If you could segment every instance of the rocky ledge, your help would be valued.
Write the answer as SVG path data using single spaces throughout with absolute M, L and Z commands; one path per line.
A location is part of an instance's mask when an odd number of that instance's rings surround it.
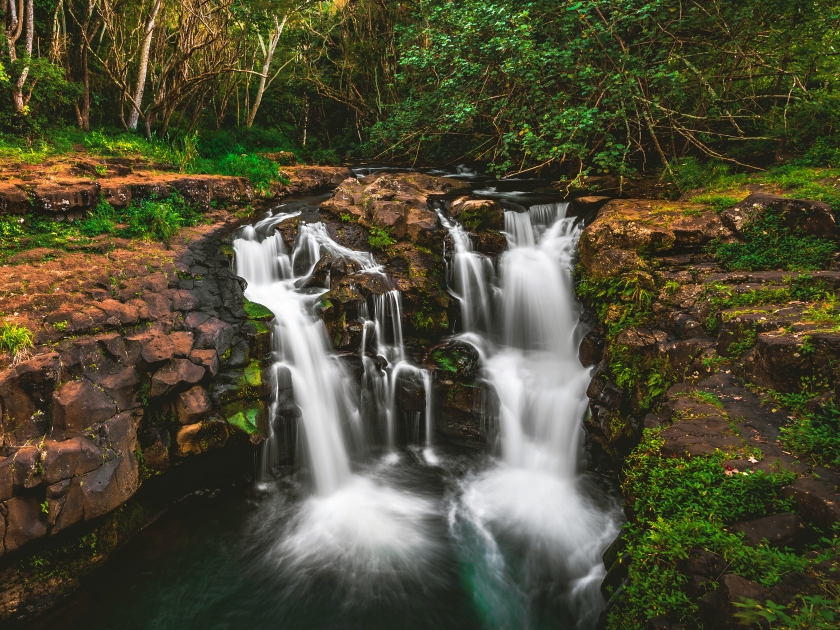
M 801 249 L 815 245 L 833 250 L 838 236 L 834 214 L 827 204 L 763 194 L 752 195 L 736 206 L 719 212 L 699 204 L 645 200 L 613 200 L 606 204 L 581 235 L 579 295 L 589 308 L 593 327 L 581 346 L 581 362 L 596 367 L 588 391 L 591 402 L 586 427 L 591 467 L 621 473 L 629 528 L 603 556 L 608 573 L 601 590 L 611 600 L 598 626 L 602 628 L 628 627 L 629 623 L 656 629 L 740 627 L 744 602 L 772 600 L 794 614 L 805 596 L 837 597 L 837 548 L 815 543 L 840 523 L 840 457 L 834 448 L 796 440 L 797 432 L 833 407 L 840 378 L 840 322 L 834 306 L 840 283 L 836 258 L 830 255 L 819 260 L 820 269 L 786 270 L 790 263 L 784 256 L 776 269 L 757 270 L 750 226 L 772 217 L 774 229 Z M 647 493 L 663 492 L 661 486 L 670 474 L 686 475 L 701 462 L 711 462 L 708 475 L 697 489 L 687 485 L 671 507 L 663 496 L 647 504 Z M 766 491 L 751 485 L 755 504 L 736 508 L 700 508 L 726 483 L 758 484 L 768 478 Z M 751 550 L 778 549 L 784 554 L 773 560 L 796 567 L 773 577 L 741 563 Z M 658 575 L 668 575 L 668 594 L 657 600 L 654 586 L 642 583 L 654 563 Z M 674 533 L 699 515 L 718 533 L 705 539 L 695 527 L 691 535 Z M 720 252 L 748 252 L 752 259 L 721 259 Z M 741 514 L 735 523 L 722 514 L 726 511 Z M 657 543 L 669 548 L 657 559 Z M 726 492 L 742 492 L 737 484 Z

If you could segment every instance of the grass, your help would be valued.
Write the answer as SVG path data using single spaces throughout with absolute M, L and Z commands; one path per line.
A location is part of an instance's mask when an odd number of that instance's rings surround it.
M 608 629 L 644 627 L 647 620 L 665 614 L 691 628 L 697 628 L 697 606 L 685 591 L 689 579 L 679 571 L 679 562 L 686 559 L 693 548 L 705 549 L 721 555 L 728 564 L 728 570 L 770 588 L 779 581 L 787 572 L 804 570 L 809 564 L 823 558 L 809 560 L 789 550 L 747 546 L 739 536 L 726 531 L 726 526 L 734 522 L 792 509 L 792 503 L 783 497 L 782 488 L 793 480 L 792 473 L 762 473 L 726 475 L 723 465 L 728 456 L 718 451 L 710 455 L 687 458 L 664 458 L 660 451 L 664 442 L 655 430 L 646 430 L 642 442 L 626 462 L 626 476 L 622 485 L 625 496 L 631 498 L 635 520 L 625 527 L 622 540 L 631 559 L 628 566 L 629 579 L 614 601 L 615 606 L 609 615 Z
M 33 347 L 33 334 L 26 327 L 7 322 L 3 322 L 0 326 L 0 350 L 7 352 L 12 356 L 13 365 L 28 357 L 30 349 Z
M 167 242 L 183 227 L 196 225 L 201 222 L 202 216 L 198 208 L 186 202 L 177 191 L 165 199 L 134 200 L 127 208 L 117 209 L 101 200 L 88 217 L 74 222 L 56 222 L 45 216 L 33 212 L 23 217 L 0 217 L 0 262 L 4 263 L 12 256 L 27 249 L 38 248 L 77 250 L 99 250 L 96 237 L 106 234 L 122 237 Z

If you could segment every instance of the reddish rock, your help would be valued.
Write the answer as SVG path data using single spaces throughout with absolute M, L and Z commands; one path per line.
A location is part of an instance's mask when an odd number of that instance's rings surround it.
M 215 377 L 219 369 L 219 363 L 218 354 L 215 349 L 209 349 L 203 350 L 195 349 L 190 352 L 189 358 L 194 364 L 204 367 L 210 375 L 211 377 Z
M 28 542 L 46 534 L 46 518 L 42 511 L 38 498 L 34 496 L 15 497 L 6 501 L 4 505 L 6 509 L 6 529 L 4 541 L 5 549 L 7 553 L 16 549 Z
M 106 514 L 116 508 L 133 495 L 137 487 L 137 465 L 133 454 L 118 457 L 102 465 L 95 470 L 81 477 L 81 486 L 85 520 L 90 520 Z
M 167 295 L 160 293 L 151 293 L 143 296 L 142 300 L 146 303 L 150 319 L 160 319 L 172 312 L 172 304 L 171 299 Z
M 121 209 L 129 206 L 132 198 L 131 187 L 120 183 L 112 183 L 106 182 L 101 184 L 101 190 L 103 199 L 115 208 Z
M 53 424 L 55 428 L 63 431 L 65 437 L 70 437 L 80 434 L 83 429 L 108 419 L 116 413 L 116 405 L 105 393 L 85 377 L 65 384 L 54 394 L 53 405 Z
M 61 370 L 60 357 L 58 353 L 49 353 L 36 356 L 9 369 L 0 374 L 0 431 L 15 443 L 19 444 L 43 434 L 47 427 L 48 417 L 44 414 L 49 410 L 54 390 L 59 381 Z
M 53 535 L 76 523 L 81 522 L 84 518 L 84 500 L 81 488 L 83 477 L 76 477 L 71 480 L 68 488 L 64 496 L 56 500 L 55 504 L 56 516 L 50 514 L 50 518 L 54 523 L 49 533 Z
M 175 350 L 174 354 L 177 357 L 188 357 L 192 349 L 194 341 L 193 333 L 187 331 L 173 332 L 169 336 L 173 342 Z
M 173 292 L 173 310 L 182 311 L 190 311 L 196 309 L 200 304 L 193 292 L 188 290 L 177 290 Z
M 202 386 L 195 386 L 180 394 L 176 397 L 175 406 L 179 423 L 183 425 L 188 425 L 200 422 L 208 417 L 212 407 L 210 397 L 207 391 Z
M 108 318 L 115 318 L 118 325 L 120 324 L 124 325 L 137 323 L 139 320 L 139 313 L 136 307 L 111 299 L 108 299 L 97 302 L 96 307 L 104 311 Z
M 0 459 L 0 501 L 4 501 L 13 496 L 13 486 L 14 456 L 11 455 L 4 458 Z
M 468 231 L 485 230 L 489 229 L 496 230 L 503 230 L 505 226 L 504 209 L 499 201 L 483 198 L 460 197 L 451 203 L 451 213 Z
M 187 359 L 172 359 L 169 364 L 160 369 L 152 376 L 151 383 L 150 397 L 155 398 L 165 395 L 177 388 L 186 385 L 193 385 L 201 381 L 205 373 L 205 369 L 199 366 Z
M 103 460 L 101 451 L 87 438 L 81 436 L 60 442 L 49 440 L 45 441 L 44 446 L 46 450 L 44 461 L 44 480 L 47 485 L 52 485 L 64 479 L 69 479 L 74 476 L 88 473 L 100 466 Z

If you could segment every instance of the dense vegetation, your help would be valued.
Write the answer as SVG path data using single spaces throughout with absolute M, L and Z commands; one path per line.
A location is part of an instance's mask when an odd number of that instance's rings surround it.
M 629 173 L 664 165 L 670 170 L 687 155 L 718 159 L 744 171 L 807 152 L 809 166 L 831 164 L 837 159 L 837 74 L 838 4 L 828 0 L 791 3 L 780 0 L 685 2 L 678 0 L 531 0 L 388 2 L 371 0 L 26 0 L 3 3 L 6 43 L 0 56 L 0 127 L 36 146 L 55 125 L 141 131 L 147 138 L 182 142 L 192 136 L 196 159 L 215 161 L 204 169 L 241 170 L 245 165 L 217 164 L 229 155 L 291 149 L 310 161 L 330 161 L 350 157 L 386 158 L 415 162 L 474 159 L 489 162 L 500 174 L 555 167 L 571 176 L 583 172 Z

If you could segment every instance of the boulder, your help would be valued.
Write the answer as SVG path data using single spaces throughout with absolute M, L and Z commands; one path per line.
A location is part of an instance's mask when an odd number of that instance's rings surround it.
M 606 341 L 602 333 L 595 330 L 590 330 L 584 337 L 578 350 L 579 359 L 582 365 L 586 367 L 592 366 L 598 364 L 603 359 Z
M 743 534 L 743 538 L 746 543 L 755 546 L 761 545 L 766 543 L 773 547 L 784 548 L 800 548 L 804 542 L 806 531 L 805 524 L 801 517 L 792 513 L 781 513 L 749 521 L 735 523 L 728 528 L 730 532 Z
M 113 299 L 106 299 L 96 303 L 96 307 L 103 311 L 109 319 L 113 318 L 117 325 L 125 325 L 134 324 L 139 321 L 139 312 L 137 308 L 131 305 L 126 304 Z
M 59 381 L 61 373 L 60 357 L 57 352 L 38 355 L 7 370 L 0 374 L 0 431 L 16 444 L 20 444 L 43 434 L 48 427 L 48 412 L 54 391 Z
M 678 564 L 679 571 L 688 577 L 688 582 L 686 590 L 690 597 L 696 597 L 704 593 L 704 586 L 710 582 L 717 582 L 729 565 L 722 556 L 706 550 L 694 548 L 690 550 L 688 558 Z
M 175 404 L 176 413 L 180 424 L 187 425 L 200 422 L 209 416 L 212 406 L 210 397 L 206 389 L 200 386 L 195 386 L 181 393 L 176 397 Z
M 151 366 L 162 363 L 169 360 L 174 356 L 175 348 L 173 341 L 169 336 L 157 331 L 153 331 L 125 338 L 126 349 L 130 356 L 139 358 L 143 364 Z
M 90 520 L 103 515 L 117 508 L 135 493 L 139 482 L 138 471 L 138 466 L 133 453 L 126 455 L 121 455 L 103 464 L 95 470 L 81 477 L 81 487 L 84 512 L 84 520 Z
M 426 408 L 426 393 L 422 373 L 414 369 L 400 369 L 396 375 L 395 394 L 397 407 L 404 412 L 423 412 Z
M 762 215 L 771 212 L 777 213 L 786 227 L 793 230 L 800 230 L 811 235 L 834 238 L 836 230 L 836 222 L 831 206 L 825 202 L 787 198 L 777 195 L 755 192 L 734 207 L 723 211 L 720 215 L 724 225 L 737 234 L 742 235 L 746 227 Z
M 104 390 L 116 404 L 118 411 L 122 411 L 136 407 L 138 404 L 138 396 L 140 388 L 140 379 L 135 368 L 130 366 L 124 367 L 112 373 L 104 374 L 98 374 L 94 377 L 96 381 Z
M 103 199 L 115 208 L 120 209 L 128 207 L 130 205 L 132 197 L 132 192 L 130 186 L 120 183 L 105 182 L 101 184 L 101 191 Z
M 0 502 L 5 501 L 13 496 L 14 475 L 14 455 L 10 455 L 0 460 Z
M 5 517 L 6 527 L 4 545 L 6 553 L 17 549 L 30 541 L 46 535 L 46 515 L 42 512 L 40 502 L 36 496 L 20 496 L 7 500 L 4 504 L 6 513 Z
M 151 380 L 150 398 L 155 398 L 163 396 L 178 388 L 194 385 L 202 380 L 206 370 L 187 359 L 172 359 L 168 364 L 154 373 Z
M 188 331 L 172 332 L 169 336 L 173 342 L 174 348 L 174 356 L 183 358 L 189 356 L 194 344 L 194 334 Z
M 735 574 L 726 574 L 719 581 L 719 586 L 716 590 L 706 594 L 698 602 L 701 620 L 707 628 L 725 629 L 741 627 L 738 619 L 734 616 L 739 610 L 732 604 L 742 602 L 748 598 L 762 603 L 770 598 L 770 591 L 759 584 L 755 583 Z M 770 627 L 766 624 L 761 627 Z
M 85 516 L 84 509 L 84 497 L 82 491 L 82 476 L 71 479 L 68 487 L 65 492 L 64 496 L 58 497 L 54 499 L 55 505 L 50 508 L 50 519 L 53 523 L 50 532 L 52 536 L 72 525 L 79 522 L 83 521 Z
M 65 437 L 72 437 L 80 434 L 82 430 L 93 425 L 106 420 L 117 412 L 117 407 L 104 391 L 85 378 L 80 379 L 66 383 L 53 395 L 53 426 L 62 431 Z

